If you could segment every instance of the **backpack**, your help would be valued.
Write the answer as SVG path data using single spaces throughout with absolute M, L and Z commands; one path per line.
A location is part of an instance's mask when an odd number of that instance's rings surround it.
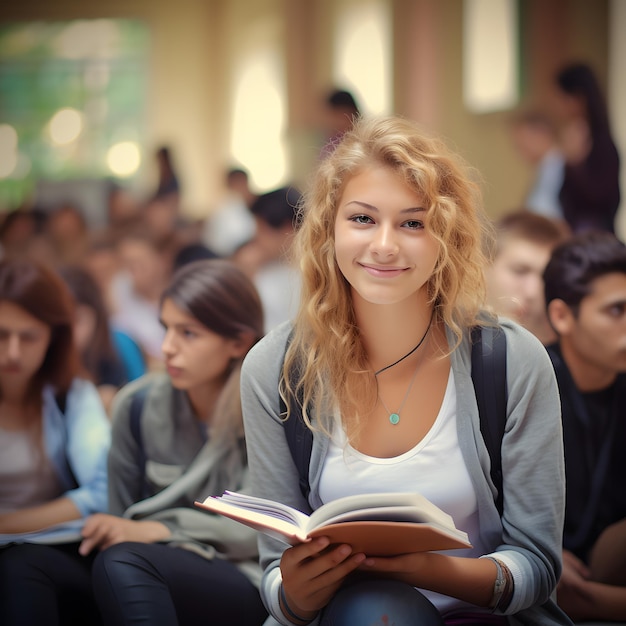
M 496 503 L 498 511 L 502 516 L 503 506 L 501 456 L 501 444 L 505 429 L 507 400 L 506 367 L 506 336 L 500 327 L 484 326 L 474 326 L 471 330 L 472 349 L 471 354 L 471 374 L 476 396 L 480 419 L 480 429 L 491 460 L 491 478 L 497 490 Z M 298 471 L 301 492 L 306 500 L 310 491 L 310 487 L 308 477 L 313 438 L 312 432 L 304 423 L 300 403 L 290 398 L 290 417 L 283 424 L 291 455 Z M 280 400 L 281 414 L 287 412 L 287 407 L 281 396 Z

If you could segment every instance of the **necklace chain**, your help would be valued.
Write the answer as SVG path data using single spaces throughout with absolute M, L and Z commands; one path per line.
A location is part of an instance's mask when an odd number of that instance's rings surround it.
M 434 314 L 434 308 L 433 310 L 428 325 L 422 337 L 416 346 L 403 356 L 399 359 L 392 363 L 380 369 L 375 372 L 375 376 L 377 376 L 383 372 L 393 367 L 406 359 L 418 350 L 424 341 L 430 329 L 433 320 Z
M 407 400 L 416 378 L 422 359 L 420 358 L 417 363 L 411 380 L 400 405 L 397 411 L 393 412 L 389 410 L 380 394 L 377 395 L 383 407 L 388 414 L 389 422 L 393 425 L 397 425 L 400 421 L 400 416 L 403 408 Z M 423 343 L 427 336 L 432 324 L 433 314 L 431 314 L 431 318 L 424 334 L 415 348 L 414 348 L 399 360 L 375 372 L 375 376 L 399 363 L 415 352 Z

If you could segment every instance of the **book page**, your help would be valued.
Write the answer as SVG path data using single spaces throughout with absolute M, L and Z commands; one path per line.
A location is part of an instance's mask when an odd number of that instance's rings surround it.
M 389 508 L 388 515 L 383 511 L 379 511 L 377 519 L 393 519 L 393 508 L 403 507 L 403 514 L 406 515 L 406 508 L 411 508 L 414 512 L 409 521 L 424 522 L 434 522 L 442 527 L 455 528 L 453 518 L 423 496 L 414 492 L 393 493 L 359 494 L 342 498 L 326 503 L 310 515 L 308 526 L 309 530 L 323 525 L 332 519 L 335 523 L 344 519 L 355 519 L 354 511 L 375 508 L 380 509 Z
M 225 491 L 223 495 L 219 497 L 220 501 L 237 506 L 241 509 L 262 513 L 305 529 L 309 520 L 309 516 L 285 504 L 267 499 L 229 491 Z

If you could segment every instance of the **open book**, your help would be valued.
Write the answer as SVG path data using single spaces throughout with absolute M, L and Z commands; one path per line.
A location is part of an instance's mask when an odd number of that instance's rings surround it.
M 309 516 L 287 505 L 262 498 L 227 491 L 221 496 L 210 496 L 203 501 L 194 503 L 199 507 L 228 517 L 292 545 L 320 536 L 328 536 L 332 544 L 343 543 L 350 544 L 355 552 L 363 552 L 370 556 L 389 556 L 413 552 L 443 550 L 471 547 L 467 534 L 456 528 L 451 517 L 418 493 L 379 493 L 348 496 L 326 503 Z

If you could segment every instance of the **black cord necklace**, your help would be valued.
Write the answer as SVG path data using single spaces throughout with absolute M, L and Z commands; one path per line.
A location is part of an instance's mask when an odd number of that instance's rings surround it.
M 377 376 L 383 372 L 393 367 L 401 362 L 406 359 L 418 350 L 423 343 L 427 335 L 432 323 L 434 315 L 434 308 L 433 308 L 429 322 L 429 323 L 422 337 L 416 346 L 412 349 L 406 354 L 399 359 L 392 363 L 380 369 L 375 372 L 375 376 Z

